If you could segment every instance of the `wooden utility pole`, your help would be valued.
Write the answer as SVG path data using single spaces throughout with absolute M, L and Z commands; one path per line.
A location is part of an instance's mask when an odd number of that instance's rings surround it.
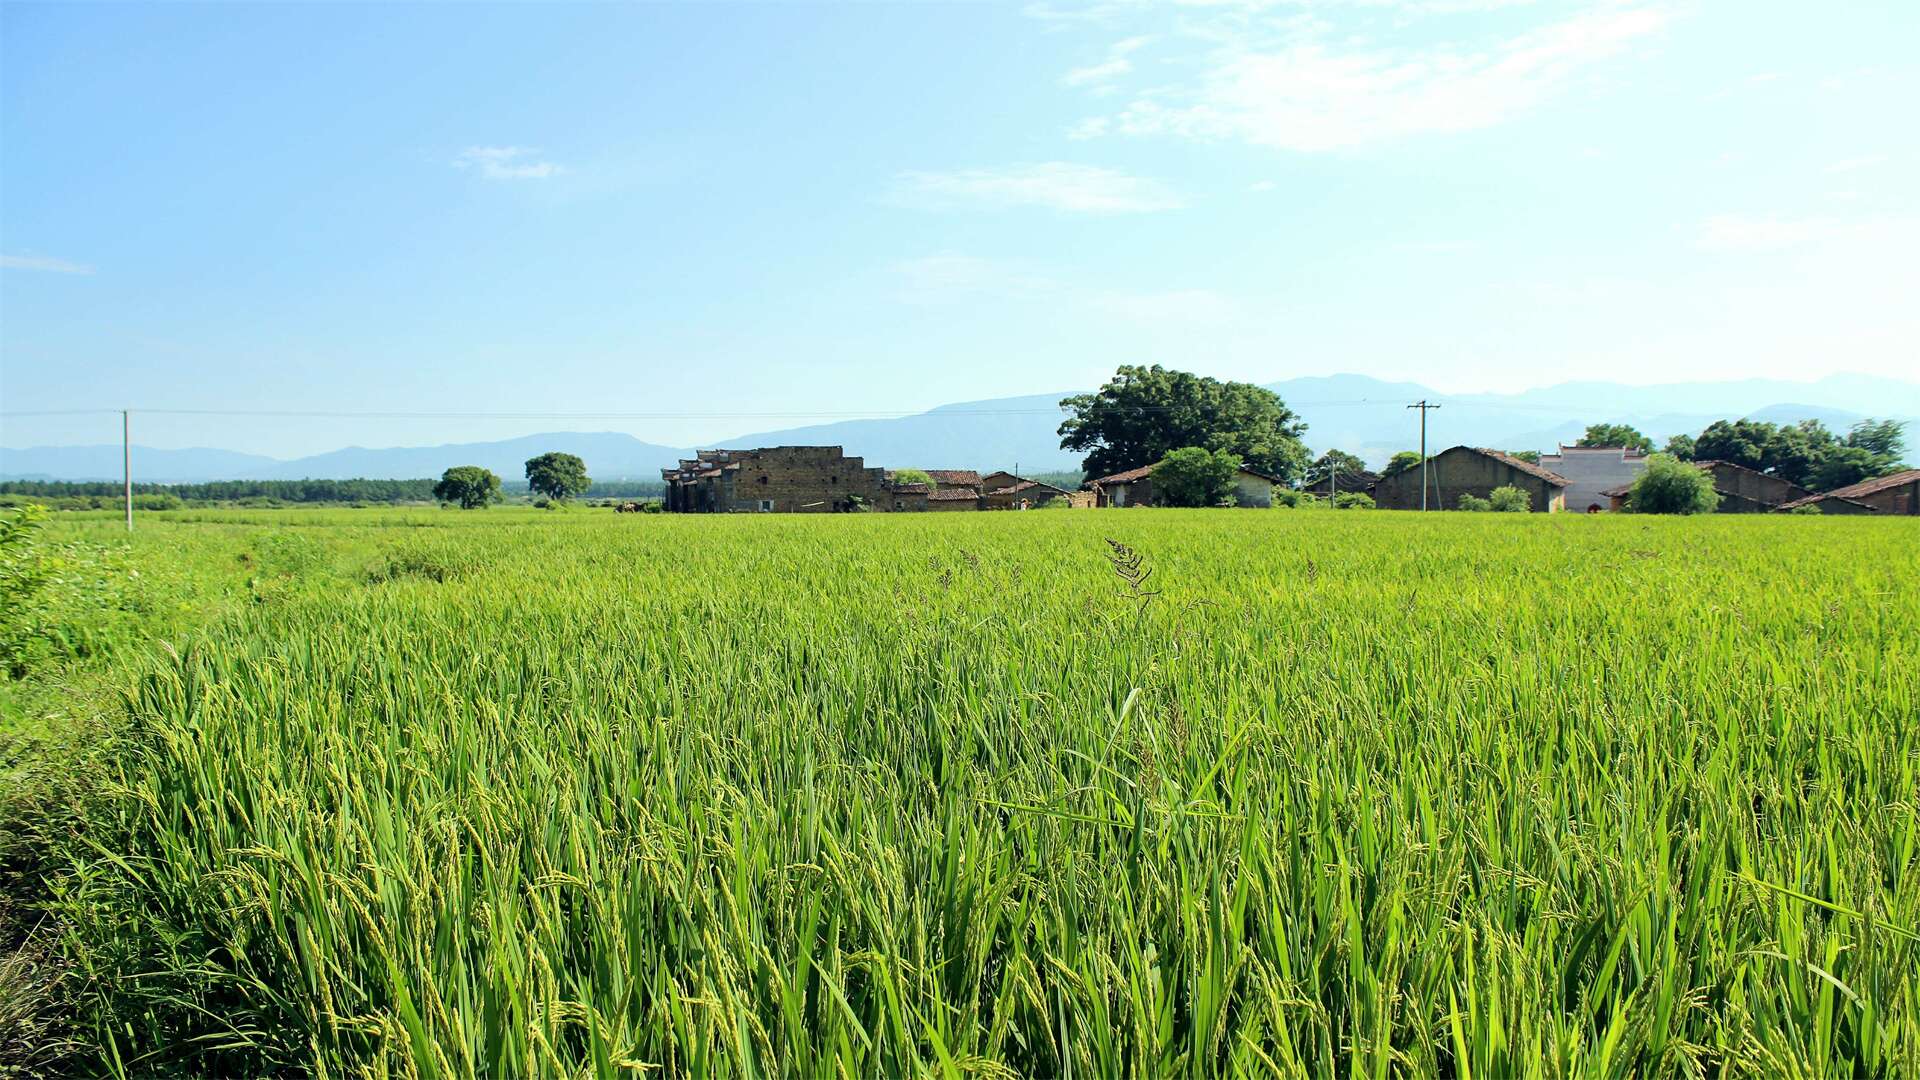
M 133 502 L 131 480 L 130 435 L 130 410 L 123 409 L 123 473 L 125 520 L 128 533 L 133 531 Z
M 1441 408 L 1440 404 L 1430 404 L 1423 399 L 1417 403 L 1408 405 L 1408 409 L 1418 409 L 1420 413 L 1420 445 L 1422 492 L 1420 509 L 1425 512 L 1428 508 L 1428 459 L 1426 447 L 1426 415 L 1428 410 Z

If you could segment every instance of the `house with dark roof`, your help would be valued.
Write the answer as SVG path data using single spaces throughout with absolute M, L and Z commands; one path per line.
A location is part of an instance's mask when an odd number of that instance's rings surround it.
M 1152 474 L 1158 463 L 1091 480 L 1084 487 L 1095 494 L 1095 505 L 1101 507 L 1149 506 L 1159 503 L 1153 488 Z M 1234 500 L 1237 506 L 1265 508 L 1272 506 L 1272 493 L 1276 478 L 1242 466 L 1236 475 Z
M 1806 489 L 1783 479 L 1732 462 L 1717 460 L 1704 460 L 1691 463 L 1712 475 L 1714 488 L 1721 497 L 1716 513 L 1765 513 L 1812 494 Z M 1631 482 L 1610 487 L 1601 493 L 1609 501 L 1609 510 L 1620 511 L 1625 509 Z
M 758 512 L 844 512 L 860 508 L 892 509 L 892 485 L 882 469 L 866 467 L 860 457 L 847 457 L 840 446 L 787 446 L 742 450 L 706 450 L 661 472 L 667 487 L 664 507 L 670 512 L 703 513 Z
M 1427 510 L 1456 510 L 1463 495 L 1487 499 L 1495 488 L 1514 486 L 1528 495 L 1533 512 L 1557 512 L 1565 508 L 1565 492 L 1571 481 L 1556 473 L 1502 451 L 1459 445 L 1427 458 L 1424 469 L 1419 465 L 1380 479 L 1370 491 L 1380 509 L 1418 510 L 1422 508 L 1422 483 L 1425 478 Z
M 1005 470 L 988 474 L 981 479 L 979 490 L 983 509 L 1021 509 L 1037 506 L 1054 499 L 1064 498 L 1071 499 L 1072 493 L 1050 484 L 1018 476 Z
M 1920 515 L 1920 469 L 1911 469 L 1885 476 L 1871 479 L 1823 493 L 1811 495 L 1780 505 L 1779 510 L 1789 511 L 1808 505 L 1818 506 L 1823 513 L 1874 514 L 1906 516 Z

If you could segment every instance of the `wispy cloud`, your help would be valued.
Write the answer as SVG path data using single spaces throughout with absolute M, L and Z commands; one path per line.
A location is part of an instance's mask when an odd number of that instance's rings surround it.
M 502 147 L 475 146 L 464 149 L 452 162 L 456 168 L 475 170 L 488 179 L 505 180 L 547 179 L 565 172 L 564 167 L 554 162 L 539 159 L 540 151 L 534 148 L 506 146 Z
M 94 267 L 60 258 L 27 254 L 0 254 L 0 268 L 68 274 L 87 275 L 94 273 Z
M 1121 40 L 1109 47 L 1106 59 L 1095 64 L 1070 70 L 1061 79 L 1063 85 L 1074 87 L 1094 87 L 1103 86 L 1133 70 L 1133 65 L 1129 57 L 1152 40 L 1144 35 Z
M 992 169 L 972 169 L 944 172 L 911 171 L 900 174 L 895 200 L 906 205 L 943 209 L 969 205 L 996 207 L 1043 207 L 1067 212 L 1105 214 L 1138 213 L 1177 209 L 1185 205 L 1179 195 L 1158 181 L 1100 167 L 1060 162 L 1049 162 Z
M 1824 171 L 1830 174 L 1848 173 L 1874 167 L 1883 164 L 1889 159 L 1884 155 L 1867 155 L 1834 162 L 1826 167 Z
M 919 304 L 961 304 L 986 300 L 1001 302 L 1039 302 L 1056 309 L 1076 311 L 1086 318 L 1165 328 L 1220 326 L 1240 320 L 1247 311 L 1240 301 L 1214 290 L 1193 287 L 1152 290 L 1123 289 L 1086 284 L 1012 260 L 985 258 L 949 252 L 895 261 L 888 268 L 901 285 L 900 299 Z
M 1089 118 L 1071 129 L 1075 137 L 1168 135 L 1198 139 L 1231 139 L 1302 152 L 1335 150 L 1423 133 L 1480 130 L 1524 113 L 1563 90 L 1586 70 L 1652 36 L 1670 21 L 1670 12 L 1654 3 L 1600 5 L 1525 32 L 1467 46 L 1448 44 L 1396 47 L 1354 37 L 1326 19 L 1297 13 L 1274 19 L 1249 17 L 1244 10 L 1190 27 L 1187 35 L 1203 43 L 1195 79 L 1138 93 L 1118 112 Z
M 1734 253 L 1767 253 L 1810 247 L 1836 241 L 1862 242 L 1890 248 L 1910 244 L 1920 230 L 1920 216 L 1880 216 L 1860 218 L 1844 218 L 1828 216 L 1789 217 L 1770 215 L 1725 214 L 1708 217 L 1695 228 L 1695 243 L 1703 250 Z

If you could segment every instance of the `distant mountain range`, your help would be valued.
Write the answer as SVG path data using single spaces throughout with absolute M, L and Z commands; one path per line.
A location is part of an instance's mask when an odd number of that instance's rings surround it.
M 1545 450 L 1576 440 L 1590 422 L 1628 422 L 1659 441 L 1678 433 L 1696 433 L 1715 419 L 1747 417 L 1778 422 L 1817 418 L 1838 431 L 1867 416 L 1920 421 L 1920 383 L 1859 375 L 1834 375 L 1815 382 L 1748 380 L 1639 386 L 1602 382 L 1573 382 L 1510 394 L 1447 394 L 1419 385 L 1345 374 L 1269 383 L 1308 424 L 1307 442 L 1316 452 L 1338 447 L 1380 465 L 1396 451 L 1417 446 L 1417 416 L 1404 405 L 1423 398 L 1443 406 L 1428 415 L 1428 448 L 1435 451 L 1455 444 Z M 550 449 L 578 454 L 597 478 L 649 478 L 695 449 L 659 445 L 617 432 L 552 432 L 490 442 L 372 449 L 357 446 L 289 461 L 211 448 L 172 449 L 134 447 L 135 478 L 152 483 L 219 479 L 412 478 L 436 476 L 452 464 L 479 464 L 509 478 L 519 478 L 525 459 Z M 1077 469 L 1078 457 L 1059 449 L 1056 430 L 1064 416 L 1057 405 L 1069 391 L 953 404 L 903 418 L 856 420 L 715 438 L 701 448 L 839 444 L 874 465 L 1048 471 Z M 116 444 L 0 449 L 0 479 L 116 480 L 121 474 L 121 447 Z

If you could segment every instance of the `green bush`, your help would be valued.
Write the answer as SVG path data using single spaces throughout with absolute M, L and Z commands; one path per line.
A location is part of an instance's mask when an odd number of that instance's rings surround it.
M 1819 503 L 1806 503 L 1792 508 L 1785 512 L 1795 515 L 1808 515 L 1819 516 L 1825 512 Z
M 1712 474 L 1667 454 L 1655 454 L 1650 458 L 1648 468 L 1630 487 L 1627 502 L 1628 508 L 1635 513 L 1664 514 L 1693 514 L 1714 512 L 1720 501 L 1720 496 L 1714 488 Z
M 1469 493 L 1463 493 L 1458 500 L 1457 508 L 1462 511 L 1475 512 L 1485 512 L 1490 511 L 1492 507 L 1489 500 Z
M 1334 505 L 1336 509 L 1376 509 L 1375 499 L 1363 492 L 1340 492 L 1335 496 Z
M 1503 486 L 1493 490 L 1488 498 L 1489 508 L 1494 512 L 1528 512 L 1532 510 L 1531 499 L 1527 492 L 1513 486 Z
M 1163 505 L 1179 507 L 1212 507 L 1232 504 L 1238 472 L 1241 466 L 1240 459 L 1228 451 L 1211 451 L 1197 446 L 1171 451 L 1152 471 L 1156 497 Z

